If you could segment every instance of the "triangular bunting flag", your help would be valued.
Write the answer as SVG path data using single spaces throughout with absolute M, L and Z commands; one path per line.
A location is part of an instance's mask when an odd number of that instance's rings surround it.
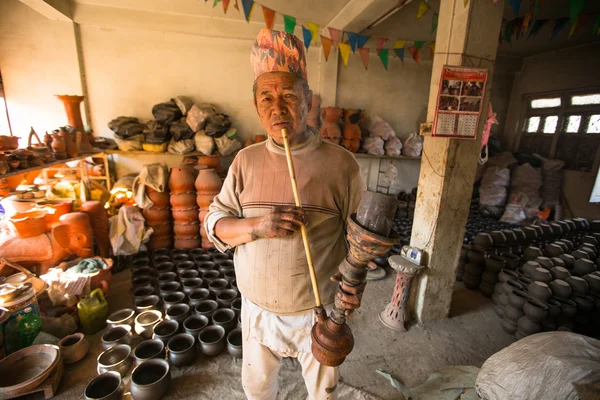
M 411 54 L 412 57 L 417 64 L 420 65 L 420 48 L 412 46 L 409 46 L 408 49 Z
M 521 28 L 523 24 L 524 19 L 522 18 L 517 18 L 511 21 L 511 27 L 512 31 L 516 36 L 516 37 L 518 41 L 521 37 Z
M 345 67 L 347 67 L 351 49 L 351 46 L 347 44 L 343 43 L 339 43 L 340 56 L 341 56 Z
M 541 3 L 543 3 L 543 0 L 535 0 L 532 6 L 533 6 L 533 19 L 534 21 L 538 19 L 537 18 L 539 10 Z
M 464 7 L 466 7 L 469 2 L 469 0 L 464 0 Z
M 348 41 L 351 48 L 353 53 L 355 53 L 357 47 L 358 39 L 358 35 L 355 33 L 350 32 L 346 32 L 348 36 Z
M 243 12 L 244 10 L 245 19 L 249 22 L 255 5 L 254 0 L 241 0 L 242 4 Z
M 528 39 L 534 37 L 540 30 L 548 21 L 549 20 L 546 19 L 542 20 L 536 20 L 533 24 L 530 30 L 528 37 Z
M 332 45 L 332 41 L 330 38 L 320 35 L 322 36 L 320 36 L 326 61 L 328 61 L 328 59 Z
M 562 30 L 565 27 L 569 20 L 569 18 L 560 18 L 556 20 L 555 21 L 550 38 L 551 40 L 555 38 Z
M 414 46 L 418 48 L 422 48 L 424 46 L 425 42 L 426 41 L 414 41 Z
M 531 21 L 532 17 L 532 11 L 528 11 L 526 14 L 520 29 L 520 34 L 523 35 L 527 30 Z
M 394 49 L 397 49 L 404 48 L 405 44 L 406 44 L 406 40 L 396 40 L 394 45 Z
M 329 27 L 328 28 L 329 32 L 333 45 L 334 48 L 336 48 L 340 40 L 340 35 L 341 31 L 337 29 Z
M 369 48 L 361 47 L 357 49 L 358 50 L 364 66 L 367 71 L 368 69 L 369 59 L 369 55 L 370 51 Z
M 304 42 L 306 49 L 308 49 L 311 43 L 312 39 L 312 34 L 309 29 L 303 26 L 302 25 L 302 30 L 303 34 Z
M 230 0 L 222 0 L 224 12 L 225 14 L 227 13 L 230 2 Z
M 578 17 L 577 21 L 577 25 L 575 29 L 574 34 L 578 33 L 583 29 L 591 22 L 593 18 L 593 14 L 583 14 Z
M 600 35 L 600 13 L 597 14 L 593 27 L 593 34 L 597 36 Z
M 221 1 L 222 0 L 214 0 L 213 4 L 213 8 L 217 6 Z
M 418 20 L 424 16 L 430 9 L 431 7 L 425 0 L 421 0 L 418 8 L 416 16 L 416 20 Z
M 432 22 L 432 29 L 431 31 L 432 33 L 436 31 L 438 26 L 439 20 L 439 14 L 436 12 L 434 12 Z
M 429 50 L 430 48 L 430 56 L 433 58 L 435 54 L 435 42 L 432 42 L 430 45 Z
M 378 54 L 385 46 L 387 42 L 390 39 L 383 37 L 378 37 L 377 40 L 377 45 L 376 49 Z
M 403 48 L 395 48 L 394 51 L 397 57 L 404 63 L 405 49 Z
M 382 49 L 380 53 L 379 52 L 379 57 L 383 64 L 385 69 L 387 70 L 388 68 L 389 53 L 389 49 Z
M 368 36 L 362 35 L 358 35 L 357 45 L 360 49 L 360 47 L 364 47 L 365 45 L 368 41 L 370 37 Z
M 267 7 L 261 5 L 262 9 L 266 27 L 268 29 L 273 29 L 274 22 L 275 16 L 275 11 Z
M 311 22 L 307 22 L 307 26 L 312 36 L 312 40 L 315 44 L 318 42 L 319 34 L 319 25 L 315 23 Z
M 511 7 L 515 15 L 518 15 L 521 5 L 521 0 L 508 0 Z
M 284 20 L 285 32 L 292 34 L 294 34 L 295 29 L 296 25 L 296 18 L 292 16 L 287 15 L 283 15 Z
M 239 4 L 238 0 L 235 0 L 234 7 L 239 13 Z
M 572 22 L 571 27 L 569 33 L 569 37 L 570 39 L 572 35 L 573 36 L 578 29 L 579 23 L 579 17 L 576 17 Z
M 573 24 L 575 20 L 579 17 L 583 10 L 585 5 L 586 0 L 569 0 L 569 14 L 571 23 Z

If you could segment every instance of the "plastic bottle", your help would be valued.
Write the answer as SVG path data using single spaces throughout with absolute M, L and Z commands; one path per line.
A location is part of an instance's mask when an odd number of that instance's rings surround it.
M 105 299 L 102 290 L 99 288 L 91 292 L 89 296 L 83 297 L 77 305 L 78 313 L 83 330 L 84 333 L 89 335 L 97 332 L 106 326 L 106 320 L 108 316 L 108 304 Z

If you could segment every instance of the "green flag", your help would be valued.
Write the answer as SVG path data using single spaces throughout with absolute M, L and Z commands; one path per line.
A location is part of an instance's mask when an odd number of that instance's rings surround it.
M 296 18 L 292 16 L 287 15 L 283 15 L 284 20 L 285 30 L 287 33 L 294 34 L 294 32 L 296 24 Z
M 569 0 L 569 10 L 570 22 L 573 23 L 582 12 L 585 5 L 585 0 Z
M 434 12 L 432 22 L 432 33 L 436 31 L 438 26 L 439 18 L 439 14 L 436 12 Z
M 386 70 L 388 69 L 389 50 L 390 49 L 382 49 L 379 53 L 379 57 L 381 60 Z

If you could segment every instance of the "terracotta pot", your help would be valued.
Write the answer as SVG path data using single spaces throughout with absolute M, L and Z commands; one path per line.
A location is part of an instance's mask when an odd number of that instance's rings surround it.
M 65 137 L 58 133 L 56 133 L 52 135 L 52 143 L 51 141 L 52 151 L 55 153 L 66 153 L 67 146 Z
M 362 119 L 362 111 L 355 109 L 344 109 L 344 124 L 343 135 L 344 139 L 361 138 L 361 132 L 360 128 L 358 124 Z
M 353 153 L 355 153 L 359 150 L 361 141 L 360 138 L 345 139 L 345 137 L 342 141 L 342 144 L 344 148 Z
M 148 186 L 147 185 L 145 189 L 148 197 L 154 204 L 153 208 L 164 208 L 169 206 L 170 195 L 168 191 L 163 192 L 159 192 L 155 190 Z
M 142 214 L 147 222 L 152 222 L 158 224 L 168 223 L 171 219 L 171 212 L 169 208 L 161 208 L 163 209 L 155 208 L 143 209 Z
M 75 128 L 80 132 L 84 132 L 84 127 L 81 115 L 80 108 L 80 103 L 84 100 L 84 96 L 68 95 L 54 95 L 63 103 L 66 112 L 69 125 Z
M 201 225 L 202 226 L 204 225 L 205 219 L 209 211 L 206 209 L 202 209 L 199 211 L 198 218 Z
M 342 116 L 343 111 L 342 108 L 336 107 L 324 107 L 322 108 L 321 109 L 321 117 L 324 123 L 334 123 L 338 124 L 339 123 Z
M 165 237 L 161 237 L 151 238 L 147 245 L 149 250 L 153 250 L 161 248 L 168 248 L 172 247 L 173 243 L 173 239 L 172 236 L 163 236 Z
M 49 200 L 38 203 L 38 207 L 42 207 L 44 209 L 50 209 L 54 211 L 53 213 L 51 212 L 48 213 L 47 218 L 50 227 L 53 223 L 57 222 L 62 215 L 69 213 L 73 211 L 73 200 L 68 200 Z
M 205 169 L 199 171 L 198 176 L 195 182 L 195 186 L 197 194 L 196 201 L 200 208 L 208 208 L 214 197 L 219 194 L 222 187 L 222 183 L 221 180 L 214 169 Z
M 190 167 L 186 167 L 182 168 L 172 168 L 170 173 L 169 182 L 169 187 L 172 194 L 176 194 L 181 193 L 190 192 L 194 190 L 194 182 L 195 180 L 194 169 Z
M 196 206 L 196 191 L 180 193 L 170 195 L 170 203 L 173 208 L 183 209 L 187 209 L 192 208 Z
M 198 158 L 197 165 L 203 165 L 208 167 L 209 168 L 214 169 L 219 172 L 221 169 L 221 160 L 220 156 L 200 155 Z
M 198 217 L 199 207 L 193 207 L 191 208 L 182 209 L 174 208 L 171 210 L 173 217 L 176 223 L 190 223 L 198 221 Z
M 342 133 L 340 128 L 337 123 L 324 123 L 321 127 L 319 132 L 322 139 L 331 143 L 338 145 L 340 145 L 342 138 Z
M 110 247 L 108 215 L 103 205 L 100 201 L 87 201 L 81 205 L 81 211 L 87 214 L 90 219 L 90 221 L 94 235 L 95 240 L 98 247 L 99 253 L 102 258 L 108 258 L 110 255 L 109 251 Z
M 173 230 L 175 235 L 179 237 L 195 237 L 199 236 L 200 228 L 200 222 L 183 223 L 175 222 L 173 225 Z
M 49 212 L 45 211 L 26 211 L 28 212 L 16 213 L 10 219 L 14 232 L 19 236 L 23 238 L 27 238 L 40 235 L 50 230 L 48 224 L 47 216 Z
M 74 333 L 76 334 L 69 335 L 60 340 L 58 344 L 61 351 L 61 356 L 65 364 L 71 364 L 76 362 L 80 360 L 85 357 L 89 350 L 89 343 L 85 337 L 83 333 Z
M 176 237 L 175 239 L 174 246 L 177 248 L 195 248 L 201 245 L 201 239 L 197 237 L 192 237 L 186 238 L 188 237 L 179 238 L 181 237 Z
M 153 232 L 152 237 L 164 237 L 171 236 L 172 230 L 172 225 L 171 221 L 166 223 L 147 223 L 147 225 L 153 229 Z
M 1 137 L 0 135 L 0 150 L 14 150 L 18 148 L 18 143 L 19 137 L 15 136 L 2 135 Z

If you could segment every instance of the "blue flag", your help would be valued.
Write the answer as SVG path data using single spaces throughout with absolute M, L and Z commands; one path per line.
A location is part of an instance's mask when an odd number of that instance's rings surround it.
M 358 39 L 359 34 L 358 36 L 356 33 L 349 32 L 346 32 L 348 36 L 348 40 L 350 45 L 353 52 L 354 54 L 355 52 L 357 47 Z
M 309 29 L 304 26 L 302 26 L 302 27 L 304 42 L 306 49 L 308 49 L 311 43 L 312 39 L 312 34 Z

